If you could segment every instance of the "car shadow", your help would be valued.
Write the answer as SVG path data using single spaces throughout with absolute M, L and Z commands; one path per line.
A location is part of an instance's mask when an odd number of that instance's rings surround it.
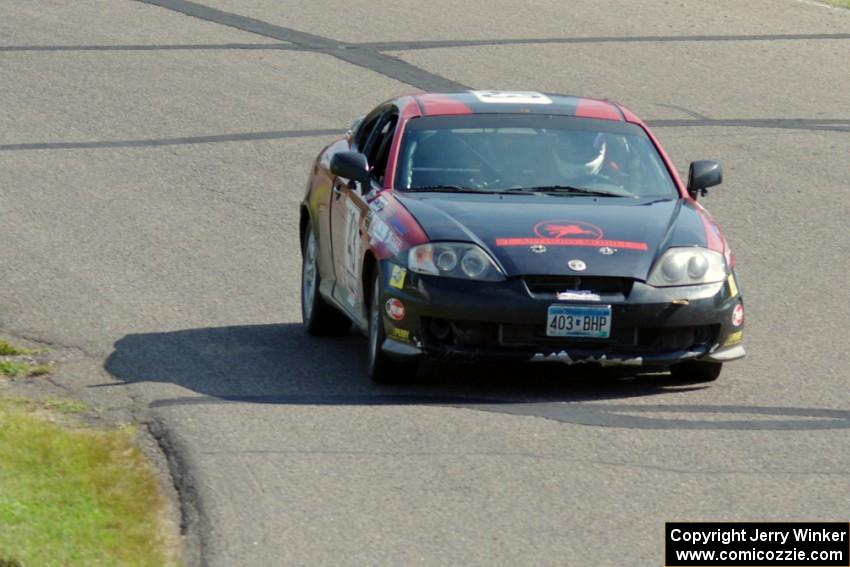
M 542 417 L 565 422 L 616 427 L 711 429 L 817 429 L 850 427 L 850 411 L 739 406 L 708 406 L 676 405 L 676 395 L 706 387 L 676 383 L 666 372 L 637 375 L 610 369 L 556 364 L 427 364 L 404 385 L 380 386 L 369 381 L 365 361 L 366 340 L 355 334 L 337 338 L 308 337 L 300 323 L 203 328 L 157 333 L 129 334 L 119 340 L 103 366 L 113 376 L 125 384 L 156 382 L 172 383 L 201 395 L 152 400 L 151 407 L 243 402 L 290 405 L 435 405 Z M 732 415 L 726 421 L 715 415 L 700 419 L 705 413 Z M 642 398 L 639 404 L 622 404 L 623 399 Z M 655 415 L 664 412 L 678 414 L 673 420 Z M 647 403 L 650 397 L 658 397 L 657 403 Z M 616 399 L 616 404 L 599 403 Z
M 668 376 L 660 374 L 634 379 L 634 375 L 556 364 L 462 364 L 434 363 L 423 365 L 418 375 L 405 377 L 405 383 L 397 386 L 383 386 L 372 383 L 367 376 L 365 340 L 357 334 L 334 338 L 318 338 L 307 335 L 300 324 L 281 324 L 203 328 L 160 333 L 130 334 L 119 340 L 105 364 L 106 370 L 123 382 L 171 382 L 198 393 L 231 401 L 248 401 L 256 403 L 355 404 L 413 403 L 457 401 L 511 399 L 572 401 L 643 396 L 667 392 L 671 382 Z

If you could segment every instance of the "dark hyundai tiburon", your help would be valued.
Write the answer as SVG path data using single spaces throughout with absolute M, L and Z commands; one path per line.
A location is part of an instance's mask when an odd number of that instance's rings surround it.
M 463 93 L 410 95 L 388 101 L 354 122 L 344 137 L 323 149 L 313 165 L 300 213 L 303 321 L 311 335 L 347 333 L 352 323 L 368 335 L 369 373 L 377 382 L 402 381 L 421 356 L 460 359 L 492 358 L 669 368 L 675 377 L 697 382 L 717 379 L 723 363 L 743 357 L 743 302 L 736 280 L 733 255 L 714 220 L 696 199 L 722 180 L 721 165 L 712 161 L 693 162 L 686 186 L 648 127 L 628 109 L 608 101 L 532 92 L 472 91 Z

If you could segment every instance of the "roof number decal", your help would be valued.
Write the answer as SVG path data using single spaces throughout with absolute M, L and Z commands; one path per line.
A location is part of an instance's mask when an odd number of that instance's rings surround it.
M 510 104 L 552 104 L 552 100 L 545 95 L 537 92 L 523 91 L 470 91 L 483 103 Z

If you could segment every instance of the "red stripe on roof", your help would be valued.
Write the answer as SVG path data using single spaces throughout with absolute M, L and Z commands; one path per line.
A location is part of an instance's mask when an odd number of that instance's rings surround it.
M 619 121 L 623 121 L 623 116 L 617 108 L 609 102 L 595 99 L 587 99 L 583 98 L 578 101 L 575 112 L 575 117 L 602 119 Z
M 472 110 L 467 105 L 455 98 L 442 94 L 436 94 L 428 93 L 416 97 L 426 116 L 437 115 L 459 115 L 472 114 Z

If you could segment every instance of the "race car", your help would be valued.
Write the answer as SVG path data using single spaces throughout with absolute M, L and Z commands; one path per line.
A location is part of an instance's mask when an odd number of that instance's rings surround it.
M 692 162 L 686 186 L 650 129 L 631 110 L 611 101 L 535 92 L 471 91 L 406 95 L 386 102 L 354 121 L 345 135 L 322 150 L 313 164 L 300 210 L 300 237 L 302 253 L 302 315 L 307 331 L 314 336 L 348 334 L 352 324 L 368 336 L 368 372 L 379 384 L 408 380 L 423 357 L 468 361 L 500 359 L 632 367 L 636 372 L 669 368 L 674 378 L 695 382 L 716 380 L 724 363 L 743 357 L 744 308 L 731 251 L 716 222 L 696 199 L 723 180 L 720 163 L 708 160 Z

